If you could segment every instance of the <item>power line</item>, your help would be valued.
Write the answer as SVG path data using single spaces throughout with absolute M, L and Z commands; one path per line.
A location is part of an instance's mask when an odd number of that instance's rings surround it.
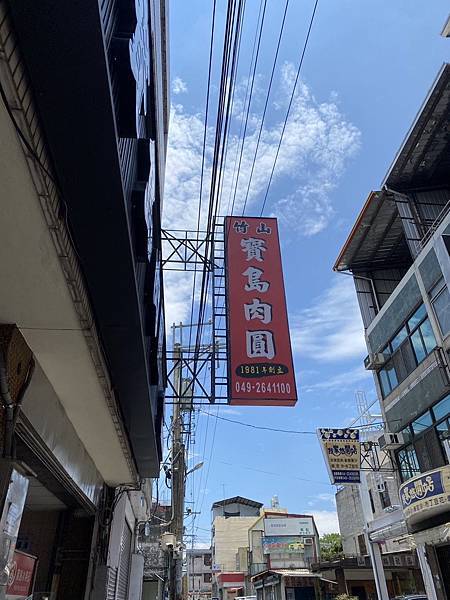
M 241 138 L 243 142 L 242 133 L 245 121 L 244 117 L 246 109 L 248 96 L 250 85 L 252 69 L 253 65 L 258 37 L 259 26 L 262 12 L 263 0 L 260 0 L 260 4 L 254 38 L 251 58 L 249 72 L 247 80 L 246 90 L 242 109 L 240 129 L 236 146 L 236 153 L 234 161 L 233 174 L 232 174 L 230 190 L 227 209 L 227 214 L 230 214 L 231 202 L 233 186 L 235 179 L 237 165 Z
M 291 474 L 287 477 L 285 477 L 276 472 L 272 472 L 251 467 L 237 463 L 232 463 L 222 460 L 218 460 L 219 463 L 231 466 L 240 468 L 251 471 L 257 472 L 263 474 L 275 476 L 291 480 L 293 479 L 305 482 L 318 484 L 330 486 L 333 485 L 329 482 L 318 481 L 305 478 L 298 477 Z
M 264 198 L 260 214 L 262 217 L 265 207 L 268 194 L 272 181 L 281 146 L 286 128 L 289 115 L 294 98 L 297 85 L 304 59 L 310 36 L 311 31 L 315 16 L 319 0 L 315 0 L 314 6 L 307 33 L 304 44 L 292 91 L 281 134 L 276 153 Z
M 266 9 L 267 4 L 267 0 L 264 0 L 263 10 L 259 32 L 256 53 L 254 64 L 253 71 L 251 78 L 250 96 L 248 102 L 244 128 L 243 133 L 243 139 L 240 154 L 237 172 L 236 182 L 234 190 L 233 200 L 231 210 L 231 215 L 233 213 L 238 185 L 242 160 L 244 146 L 245 144 L 245 137 L 247 129 L 250 108 L 253 91 L 254 83 L 256 75 L 256 71 L 259 55 L 260 45 L 261 41 Z
M 293 430 L 254 425 L 254 424 L 247 423 L 217 415 L 199 409 L 199 412 L 213 418 L 224 421 L 250 428 L 258 430 L 272 431 L 272 432 L 292 434 L 301 435 L 317 435 L 317 431 L 297 430 Z M 365 429 L 369 426 L 363 425 L 364 426 L 351 427 L 353 429 Z M 374 425 L 383 425 L 383 422 L 369 424 L 370 426 Z M 346 429 L 350 427 L 348 427 L 343 427 L 339 429 Z
M 214 0 L 213 5 L 211 28 L 209 57 L 208 74 L 206 99 L 203 140 L 202 158 L 200 182 L 198 211 L 197 216 L 197 245 L 198 247 L 201 216 L 203 189 L 206 149 L 207 129 L 209 110 L 210 92 L 214 38 L 216 6 L 216 0 Z M 193 286 L 190 316 L 190 323 L 193 323 L 193 318 L 195 299 L 196 277 L 197 270 L 194 270 L 193 281 Z M 192 331 L 192 326 L 189 333 L 189 346 L 191 345 Z
M 278 58 L 279 51 L 284 30 L 287 12 L 290 0 L 286 0 L 282 21 L 279 35 L 274 59 L 269 83 L 259 130 L 251 169 L 244 203 L 242 211 L 243 216 L 245 213 L 247 203 L 253 174 L 255 166 L 261 137 L 268 104 L 270 94 L 274 77 L 275 70 Z

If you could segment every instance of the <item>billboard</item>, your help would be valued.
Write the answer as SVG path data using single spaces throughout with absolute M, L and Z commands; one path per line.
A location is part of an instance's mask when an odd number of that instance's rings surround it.
M 442 513 L 448 512 L 450 504 L 450 465 L 446 466 L 430 471 L 415 477 L 402 484 L 399 489 L 399 494 L 405 519 L 409 526 L 415 526 L 417 523 L 436 516 Z
M 294 406 L 297 398 L 287 313 L 277 223 L 275 218 L 226 217 L 225 222 L 226 295 L 228 319 L 228 339 L 229 403 L 236 405 Z
M 351 484 L 360 483 L 361 451 L 359 437 L 359 430 L 348 428 L 324 428 L 318 430 L 318 436 L 320 441 L 332 484 Z
M 297 536 L 301 535 L 308 536 L 312 536 L 315 534 L 312 517 L 293 517 L 291 518 L 285 517 L 283 518 L 268 518 L 264 519 L 264 532 L 266 536 Z
M 267 536 L 262 538 L 263 554 L 271 554 L 278 553 L 283 554 L 298 553 L 304 551 L 305 545 L 301 538 L 297 536 Z

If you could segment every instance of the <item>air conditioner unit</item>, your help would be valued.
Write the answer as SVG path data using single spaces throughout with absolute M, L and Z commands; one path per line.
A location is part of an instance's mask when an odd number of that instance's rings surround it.
M 385 482 L 381 481 L 383 482 L 378 482 L 376 486 L 377 487 L 377 491 L 381 493 L 384 492 L 385 492 L 386 488 Z
M 306 545 L 313 545 L 313 538 L 309 537 L 311 538 L 305 538 L 303 539 L 303 543 Z
M 384 432 L 378 439 L 379 446 L 381 450 L 392 450 L 400 447 L 404 445 L 404 438 L 402 433 L 396 433 Z
M 384 365 L 386 361 L 386 356 L 382 353 L 370 353 L 364 360 L 364 365 L 366 370 L 376 370 L 380 368 Z

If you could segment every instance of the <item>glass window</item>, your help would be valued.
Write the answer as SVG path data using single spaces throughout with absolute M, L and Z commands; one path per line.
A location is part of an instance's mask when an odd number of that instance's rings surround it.
M 422 304 L 408 321 L 408 326 L 410 331 L 414 330 L 417 325 L 427 316 L 426 309 L 424 304 Z
M 391 389 L 393 389 L 398 385 L 398 381 L 394 366 L 392 363 L 388 363 L 385 368 L 390 384 Z
M 442 447 L 444 451 L 447 462 L 450 462 L 450 424 L 447 418 L 443 422 L 439 423 L 436 427 L 439 439 Z
M 419 328 L 421 332 L 425 347 L 428 355 L 436 346 L 436 341 L 430 324 L 429 319 L 426 319 Z
M 414 433 L 416 434 L 426 430 L 426 429 L 432 425 L 432 418 L 431 413 L 428 411 L 422 415 L 412 423 L 412 428 Z
M 443 336 L 446 336 L 450 331 L 450 294 L 446 285 L 439 294 L 432 302 Z
M 417 361 L 417 363 L 421 363 L 427 355 L 423 343 L 421 334 L 419 328 L 415 333 L 411 335 L 411 340 L 414 350 Z
M 433 407 L 433 411 L 436 420 L 439 420 L 444 417 L 450 414 L 450 395 L 448 395 Z
M 391 347 L 393 352 L 397 349 L 406 338 L 407 336 L 407 332 L 406 327 L 403 327 L 398 333 L 392 340 L 391 343 Z
M 397 455 L 399 467 L 400 474 L 403 482 L 404 481 L 413 477 L 420 474 L 420 471 L 418 463 L 417 456 L 414 449 L 412 445 L 409 445 L 399 451 Z
M 442 442 L 443 440 L 447 440 L 450 438 L 450 434 L 449 423 L 447 419 L 446 418 L 443 422 L 439 423 L 436 427 L 438 434 L 438 435 Z
M 410 442 L 412 438 L 411 430 L 410 430 L 409 426 L 408 426 L 400 432 L 402 435 L 405 442 L 406 443 Z
M 387 396 L 390 392 L 391 390 L 389 379 L 387 373 L 385 369 L 383 369 L 379 371 L 379 377 L 380 383 L 382 390 L 383 397 Z

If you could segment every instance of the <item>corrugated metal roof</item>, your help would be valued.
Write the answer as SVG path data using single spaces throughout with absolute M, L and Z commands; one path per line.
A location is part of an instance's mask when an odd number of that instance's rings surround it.
M 263 504 L 250 499 L 238 496 L 218 501 L 213 503 L 212 508 L 217 508 L 225 506 L 236 503 L 254 507 L 257 508 L 262 508 Z
M 446 187 L 450 185 L 450 64 L 446 63 L 441 69 L 428 95 L 392 164 L 385 178 L 383 184 L 401 191 L 410 189 L 427 187 L 431 185 L 435 187 Z
M 403 227 L 396 205 L 393 199 L 386 191 L 371 192 L 358 217 L 333 267 L 335 271 L 362 271 L 380 268 L 393 268 L 397 266 L 402 266 L 411 261 L 411 255 L 407 244 Z
M 252 576 L 252 581 L 258 578 L 259 580 L 263 576 L 267 574 L 276 574 L 280 575 L 284 577 L 304 577 L 319 578 L 323 581 L 333 584 L 337 583 L 322 577 L 320 573 L 316 572 L 312 572 L 307 569 L 270 569 L 253 577 Z

